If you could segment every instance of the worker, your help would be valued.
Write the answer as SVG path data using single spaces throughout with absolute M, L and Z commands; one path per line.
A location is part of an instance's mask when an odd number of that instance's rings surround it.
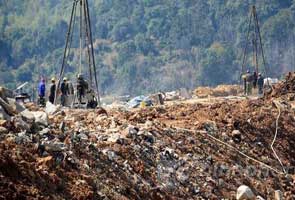
M 246 75 L 248 74 L 244 73 L 246 74 L 242 74 L 242 76 L 241 76 L 243 81 L 244 91 L 244 95 L 248 94 L 247 93 L 247 89 L 246 80 Z
M 263 94 L 264 80 L 264 78 L 260 72 L 258 75 L 257 83 L 258 87 L 258 93 L 259 95 Z
M 74 93 L 75 93 L 73 84 L 68 78 L 67 82 L 68 88 L 68 92 L 66 104 L 68 105 L 72 105 L 72 104 L 74 100 Z
M 74 87 L 72 82 L 68 80 L 67 83 L 68 81 L 68 89 L 69 95 L 74 95 Z
M 46 79 L 42 78 L 38 86 L 39 103 L 40 106 L 45 106 L 45 90 L 46 92 L 45 80 Z
M 50 89 L 49 98 L 49 103 L 50 101 L 53 105 L 54 103 L 55 97 L 56 87 L 55 78 L 52 78 L 51 81 Z
M 97 107 L 98 103 L 96 98 L 95 95 L 94 91 L 90 89 L 87 93 L 86 95 L 87 103 L 87 108 L 95 109 Z
M 254 71 L 253 76 L 253 88 L 256 89 L 257 85 L 257 80 L 258 78 L 257 73 L 258 72 Z
M 88 83 L 86 82 L 81 74 L 78 75 L 77 84 L 77 92 L 78 100 L 81 105 L 82 101 L 82 98 L 85 97 L 86 93 L 86 92 L 88 89 Z
M 252 94 L 252 89 L 253 79 L 253 75 L 251 75 L 250 70 L 247 70 L 247 72 L 245 76 L 246 86 L 246 95 L 248 96 Z
M 62 106 L 66 106 L 66 100 L 68 93 L 69 89 L 68 88 L 67 79 L 68 78 L 64 77 L 60 87 L 61 95 L 61 104 Z

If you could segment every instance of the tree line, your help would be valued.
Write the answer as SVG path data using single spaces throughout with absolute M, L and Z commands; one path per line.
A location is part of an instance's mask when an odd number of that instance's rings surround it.
M 182 87 L 193 88 L 199 85 L 205 85 L 214 86 L 220 84 L 227 84 L 238 83 L 241 70 L 243 50 L 247 42 L 246 37 L 248 25 L 249 12 L 252 5 L 256 4 L 267 62 L 268 75 L 274 77 L 280 77 L 285 73 L 295 69 L 295 36 L 294 32 L 295 10 L 295 0 L 262 0 L 258 1 L 230 0 L 126 0 L 89 0 L 96 59 L 98 70 L 100 88 L 103 94 L 130 94 L 135 95 L 164 90 L 174 90 Z M 12 88 L 23 81 L 29 81 L 35 86 L 40 76 L 49 77 L 57 75 L 61 64 L 72 1 L 48 0 L 10 0 L 0 2 L 0 83 Z M 78 67 L 79 51 L 78 32 L 76 30 L 66 74 L 71 79 L 75 78 Z M 253 71 L 252 54 L 250 49 L 246 60 L 246 67 Z M 262 66 L 261 58 L 258 63 Z M 86 61 L 82 64 L 87 65 Z

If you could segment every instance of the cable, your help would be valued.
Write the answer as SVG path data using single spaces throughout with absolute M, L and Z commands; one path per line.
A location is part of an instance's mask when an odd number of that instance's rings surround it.
M 82 74 L 82 56 L 83 40 L 82 42 L 83 34 L 83 11 L 82 6 L 83 0 L 80 0 L 80 57 L 79 70 L 79 74 Z
M 279 162 L 285 174 L 286 174 L 286 171 L 282 163 L 275 150 L 273 146 L 276 140 L 278 133 L 279 119 L 281 115 L 281 108 L 280 104 L 276 101 L 273 101 L 278 110 L 278 112 L 279 112 L 277 117 L 276 120 L 276 126 L 275 135 L 273 140 L 271 144 L 271 148 L 275 156 Z
M 92 89 L 93 87 L 93 76 L 91 62 L 92 64 L 91 59 L 90 42 L 89 37 L 90 39 L 89 33 L 88 26 L 89 28 L 88 23 L 88 22 L 85 16 L 85 23 L 84 21 L 85 25 L 86 29 L 85 28 L 86 34 L 85 32 L 86 37 L 85 38 L 85 42 L 87 49 L 88 62 L 89 70 L 89 75 L 90 85 Z M 84 11 L 85 15 L 87 13 L 85 0 L 83 6 Z
M 263 61 L 264 67 L 264 71 L 265 75 L 267 78 L 267 83 L 269 87 L 270 85 L 269 80 L 267 76 L 267 72 L 266 61 L 264 52 L 263 47 L 261 33 L 260 29 L 259 22 L 256 10 L 256 8 L 257 7 L 253 6 L 254 17 L 257 28 L 259 39 L 260 47 Z
M 96 66 L 94 56 L 94 50 L 92 37 L 91 22 L 89 13 L 89 9 L 88 0 L 85 0 L 86 10 L 87 13 L 86 13 L 88 20 L 88 26 L 91 48 L 92 59 L 93 65 L 93 69 L 94 67 L 93 71 L 95 80 L 97 96 L 98 105 L 101 106 L 100 96 L 98 83 L 97 74 Z
M 178 130 L 186 131 L 188 132 L 201 134 L 207 136 L 211 139 L 219 143 L 224 145 L 238 153 L 243 156 L 254 162 L 258 163 L 271 170 L 279 174 L 283 174 L 286 172 L 282 173 L 281 171 L 270 166 L 244 153 L 232 146 L 209 134 L 206 133 L 208 132 L 205 132 L 193 130 L 181 128 L 174 127 Z
M 252 11 L 250 14 L 250 18 L 249 21 L 247 34 L 246 45 L 244 51 L 243 58 L 242 67 L 241 71 L 242 70 L 241 74 L 244 73 L 245 64 L 246 60 L 246 56 L 247 52 L 248 44 L 250 33 L 251 26 L 252 20 L 252 13 L 253 15 Z

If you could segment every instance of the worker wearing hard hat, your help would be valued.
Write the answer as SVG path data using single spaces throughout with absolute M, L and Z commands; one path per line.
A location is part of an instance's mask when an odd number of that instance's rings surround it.
M 45 80 L 46 79 L 42 78 L 38 86 L 38 93 L 39 97 L 38 101 L 40 106 L 45 106 L 45 93 L 46 89 L 45 84 Z
M 49 94 L 49 103 L 50 101 L 53 105 L 54 103 L 55 97 L 56 87 L 55 78 L 52 78 L 51 81 L 50 89 Z
M 247 70 L 247 72 L 245 76 L 246 86 L 246 95 L 251 95 L 252 93 L 253 76 L 250 72 L 250 70 Z
M 82 99 L 84 96 L 85 98 L 86 92 L 88 89 L 88 84 L 84 79 L 82 75 L 83 74 L 78 74 L 77 81 L 77 94 L 79 103 L 82 103 Z
M 258 84 L 258 94 L 261 95 L 263 94 L 264 80 L 264 78 L 260 72 L 258 75 L 257 86 Z
M 68 78 L 64 77 L 60 87 L 61 95 L 61 104 L 62 106 L 66 106 L 66 100 L 68 93 L 69 89 L 68 88 L 67 79 Z

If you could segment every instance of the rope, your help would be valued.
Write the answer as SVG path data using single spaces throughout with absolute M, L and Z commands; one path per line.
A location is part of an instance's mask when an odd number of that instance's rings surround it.
M 281 115 L 281 107 L 277 101 L 273 101 L 278 110 L 278 112 L 279 112 L 277 117 L 276 120 L 276 126 L 275 135 L 273 140 L 271 144 L 271 148 L 275 156 L 279 162 L 285 174 L 286 174 L 286 171 L 283 165 L 283 164 L 277 154 L 274 148 L 275 147 L 273 147 L 277 137 L 278 133 L 279 119 Z
M 216 142 L 217 142 L 223 145 L 236 152 L 254 162 L 258 163 L 271 170 L 277 173 L 278 174 L 284 174 L 281 171 L 270 166 L 244 153 L 239 150 L 231 145 L 226 143 L 215 137 L 209 134 L 206 134 L 208 133 L 203 131 L 189 130 L 191 129 L 178 128 L 176 127 L 177 130 L 180 130 L 189 132 L 194 133 L 201 134 L 208 137 Z
M 246 44 L 243 55 L 242 69 L 240 70 L 242 71 L 241 73 L 241 75 L 244 71 L 246 60 L 246 56 L 247 52 L 248 44 L 250 33 L 251 26 L 252 20 L 252 13 L 251 11 L 250 16 L 248 27 L 247 35 Z
M 89 71 L 90 88 L 93 88 L 93 77 L 91 61 L 91 57 L 90 44 L 91 46 L 90 42 L 89 38 L 90 38 L 88 27 L 90 26 L 88 26 L 88 22 L 85 16 L 84 20 L 86 21 L 84 21 L 86 29 L 85 28 L 86 32 L 85 42 L 87 49 L 87 53 L 88 61 L 87 59 L 88 63 Z M 84 0 L 83 7 L 85 15 L 87 12 L 86 8 L 86 4 Z
M 94 50 L 92 36 L 91 22 L 89 13 L 89 9 L 88 0 L 85 0 L 86 10 L 87 14 L 86 12 L 86 16 L 88 19 L 88 27 L 90 40 L 91 50 L 93 69 L 94 76 L 96 87 L 97 97 L 98 105 L 101 106 L 100 96 L 98 83 L 97 74 L 96 66 L 94 56 Z
M 74 1 L 73 4 L 69 26 L 66 38 L 66 45 L 65 45 L 63 58 L 62 65 L 59 75 L 59 77 L 55 93 L 54 103 L 56 106 L 57 100 L 57 92 L 59 88 L 61 83 L 61 79 L 63 75 L 64 71 L 65 64 L 67 56 L 67 51 L 69 44 L 70 37 L 72 26 L 72 24 L 74 16 L 75 9 L 77 2 L 78 1 Z
M 267 77 L 267 83 L 269 87 L 270 85 L 269 80 L 267 74 L 266 60 L 263 47 L 261 33 L 259 23 L 258 17 L 256 12 L 256 8 L 257 7 L 253 6 L 254 19 L 256 24 L 257 29 L 259 38 L 260 47 L 263 61 L 264 69 L 265 76 Z
M 83 26 L 83 16 L 82 1 L 84 0 L 80 0 L 80 57 L 79 70 L 79 74 L 83 73 L 82 72 L 82 54 L 83 40 L 82 42 L 83 34 L 83 30 L 82 32 Z

